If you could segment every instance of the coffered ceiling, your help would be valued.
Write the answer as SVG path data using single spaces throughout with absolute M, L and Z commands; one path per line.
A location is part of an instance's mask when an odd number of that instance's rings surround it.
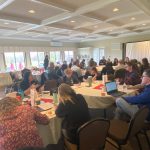
M 106 39 L 133 35 L 137 35 L 146 33 L 150 33 L 150 0 L 0 0 L 0 38 L 24 39 L 37 40 L 52 41 L 71 42 L 92 41 L 90 40 Z

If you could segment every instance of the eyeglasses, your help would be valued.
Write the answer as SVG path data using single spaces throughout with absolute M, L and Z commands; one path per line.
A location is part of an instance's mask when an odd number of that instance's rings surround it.
M 147 76 L 143 76 L 140 78 L 149 77 Z

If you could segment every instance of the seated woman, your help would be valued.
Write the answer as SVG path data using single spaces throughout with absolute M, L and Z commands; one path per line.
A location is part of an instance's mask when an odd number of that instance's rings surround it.
M 112 66 L 112 63 L 111 62 L 107 62 L 106 66 L 102 69 L 101 74 L 102 75 L 107 75 L 105 74 L 109 75 L 114 74 L 114 70 Z
M 63 78 L 63 82 L 70 85 L 77 84 L 79 83 L 78 77 L 76 73 L 75 73 L 69 68 L 68 68 L 64 71 L 65 75 Z
M 82 95 L 78 94 L 76 94 L 74 90 L 68 85 L 63 83 L 63 84 L 60 85 L 58 89 L 58 93 L 60 97 L 60 102 L 55 112 L 57 117 L 63 118 L 62 126 L 62 130 L 65 136 L 70 142 L 75 144 L 77 143 L 77 139 L 76 134 L 79 127 L 85 123 L 90 120 L 90 117 L 87 104 L 85 100 Z
M 126 73 L 126 69 L 119 69 L 117 70 L 116 70 L 114 74 L 114 78 L 115 78 L 118 83 L 119 81 L 119 84 L 123 84 L 124 82 L 125 77 Z
M 101 80 L 101 75 L 99 74 L 97 69 L 95 68 L 97 67 L 93 67 L 91 70 L 91 75 L 93 76 L 92 80 Z
M 49 122 L 49 120 L 46 115 L 41 114 L 41 113 L 27 105 L 21 105 L 19 101 L 17 99 L 9 97 L 6 97 L 1 100 L 0 101 L 0 146 L 0 150 L 15 150 L 20 148 L 29 146 L 38 147 L 42 147 L 43 145 L 42 140 L 39 135 L 38 132 L 38 130 L 36 126 L 36 122 L 40 124 L 47 125 Z
M 56 71 L 56 75 L 60 78 L 64 77 L 65 75 L 64 70 L 67 69 L 68 65 L 67 67 L 67 64 L 62 64 L 62 66 Z
M 141 83 L 141 79 L 138 72 L 136 67 L 135 66 L 135 65 L 130 62 L 127 63 L 125 78 L 124 81 L 125 84 L 129 85 L 133 85 L 140 84 Z
M 141 70 L 141 74 L 143 74 L 144 70 L 149 69 L 150 67 L 149 63 L 147 58 L 143 58 L 142 61 Z
M 58 78 L 58 76 L 56 74 L 55 66 L 53 62 L 50 62 L 50 66 L 48 68 L 48 79 L 50 80 L 54 80 L 52 79 L 57 80 Z
M 86 69 L 86 71 L 83 77 L 83 81 L 86 81 L 88 77 L 89 76 L 93 76 L 91 74 L 91 70 L 90 69 Z
M 117 66 L 118 64 L 118 59 L 116 58 L 114 58 L 113 66 Z
M 32 73 L 28 71 L 28 72 L 25 73 L 24 76 L 23 80 L 20 84 L 20 90 L 21 88 L 22 92 L 23 90 L 25 95 L 29 95 L 30 93 L 30 89 L 33 88 L 38 88 L 39 87 L 38 83 L 34 80 L 33 81 Z

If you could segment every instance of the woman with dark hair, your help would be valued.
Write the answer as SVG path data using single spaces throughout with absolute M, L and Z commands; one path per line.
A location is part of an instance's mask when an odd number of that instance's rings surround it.
M 30 89 L 33 88 L 37 88 L 39 86 L 37 82 L 38 81 L 33 80 L 32 73 L 30 72 L 26 72 L 24 75 L 23 81 L 20 83 L 20 90 L 21 88 L 22 92 L 23 90 L 25 95 L 29 95 L 30 93 Z
M 141 74 L 143 74 L 144 70 L 149 69 L 150 68 L 149 63 L 147 58 L 143 58 L 142 61 L 141 70 Z
M 86 64 L 85 63 L 85 59 L 83 59 L 80 63 L 80 67 L 81 69 L 85 69 Z
M 127 63 L 125 78 L 124 83 L 126 83 L 128 85 L 134 85 L 142 83 L 141 82 L 141 80 L 139 74 L 135 65 L 136 64 L 134 64 L 130 62 Z
M 117 66 L 118 64 L 118 59 L 116 58 L 114 58 L 113 66 Z
M 128 62 L 130 62 L 130 61 L 129 57 L 125 57 L 124 61 L 126 65 Z
M 26 68 L 25 68 L 21 71 L 22 77 L 23 78 L 24 78 L 24 74 L 27 72 L 30 72 L 30 70 Z
M 64 77 L 65 75 L 64 70 L 67 69 L 68 65 L 67 67 L 67 64 L 62 64 L 62 66 L 56 71 L 56 75 L 60 78 Z
M 106 66 L 102 69 L 101 74 L 102 75 L 107 75 L 105 74 L 109 75 L 114 74 L 114 70 L 112 66 L 112 63 L 111 62 L 107 62 Z
M 101 76 L 96 67 L 93 67 L 91 70 L 91 75 L 93 76 L 92 80 L 94 81 L 97 80 L 101 80 Z
M 83 96 L 79 94 L 76 94 L 74 90 L 68 85 L 63 83 L 63 84 L 60 85 L 58 89 L 58 93 L 60 98 L 60 102 L 55 112 L 57 117 L 62 118 L 63 118 L 62 127 L 62 131 L 64 136 L 72 143 L 77 144 L 77 134 L 76 134 L 79 127 L 85 123 L 90 120 L 90 116 L 87 104 Z

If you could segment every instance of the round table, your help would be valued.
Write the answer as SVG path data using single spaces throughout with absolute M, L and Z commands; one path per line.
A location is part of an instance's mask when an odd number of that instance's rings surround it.
M 81 94 L 83 95 L 87 103 L 89 108 L 96 108 L 105 109 L 111 106 L 115 103 L 115 101 L 116 97 L 115 99 L 114 97 L 109 95 L 105 92 L 104 91 L 103 89 L 95 89 L 95 87 L 103 83 L 101 82 L 103 81 L 95 81 L 90 88 L 89 86 L 88 88 L 88 83 L 84 82 L 80 84 L 82 85 L 75 85 L 71 87 L 77 92 L 75 93 Z M 127 95 L 133 95 L 135 94 L 135 90 L 127 90 L 126 88 L 124 91 L 122 85 L 119 85 L 118 87 L 119 91 L 123 91 L 127 93 Z

